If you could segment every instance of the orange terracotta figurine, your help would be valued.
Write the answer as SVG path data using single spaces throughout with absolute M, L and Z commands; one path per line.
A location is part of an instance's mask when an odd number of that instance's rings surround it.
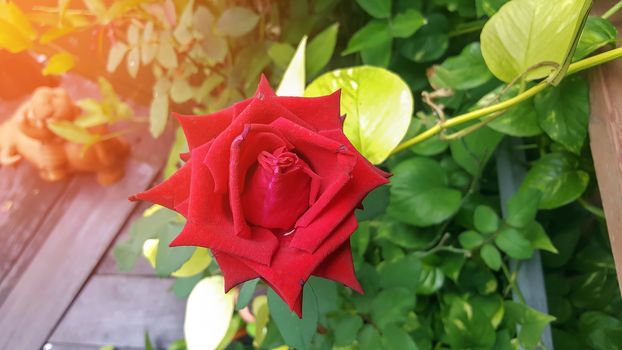
M 113 184 L 124 176 L 125 161 L 129 154 L 129 146 L 123 141 L 118 138 L 106 139 L 96 143 L 85 150 L 84 145 L 71 142 L 59 137 L 48 128 L 48 122 L 71 121 L 80 115 L 80 109 L 73 103 L 64 89 L 58 88 L 41 87 L 36 90 L 30 100 L 21 105 L 11 118 L 0 126 L 0 166 L 10 166 L 15 164 L 23 158 L 35 166 L 39 171 L 41 178 L 47 181 L 58 181 L 75 172 L 96 172 L 98 182 L 103 185 Z M 90 132 L 104 135 L 108 133 L 108 128 L 104 125 L 90 128 Z

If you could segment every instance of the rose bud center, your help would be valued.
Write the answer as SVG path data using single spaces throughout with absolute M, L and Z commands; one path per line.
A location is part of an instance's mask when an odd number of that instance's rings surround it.
M 283 230 L 282 234 L 292 229 L 296 221 L 309 207 L 312 183 L 312 177 L 315 176 L 306 163 L 295 154 L 280 147 L 272 153 L 265 151 L 259 154 L 256 166 L 250 173 L 246 180 L 245 190 L 242 196 L 242 204 L 245 215 L 249 223 L 270 229 Z

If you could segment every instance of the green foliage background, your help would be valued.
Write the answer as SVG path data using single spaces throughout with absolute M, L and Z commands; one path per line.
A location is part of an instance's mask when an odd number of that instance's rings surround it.
M 587 138 L 589 109 L 588 84 L 582 75 L 564 78 L 560 85 L 516 106 L 465 137 L 445 140 L 453 129 L 387 159 L 381 166 L 393 173 L 391 185 L 376 190 L 364 201 L 365 211 L 357 213 L 361 225 L 352 238 L 356 270 L 365 291 L 365 296 L 323 280 L 312 278 L 305 288 L 304 319 L 299 320 L 275 294 L 268 290 L 269 318 L 257 324 L 232 323 L 247 330 L 249 337 L 222 344 L 223 349 L 276 348 L 285 344 L 299 349 L 495 349 L 538 348 L 544 328 L 551 323 L 556 349 L 622 349 L 622 306 L 603 213 L 597 206 L 599 196 Z M 407 138 L 434 126 L 440 115 L 448 118 L 490 103 L 499 97 L 503 101 L 530 86 L 528 82 L 499 94 L 505 85 L 489 72 L 478 40 L 485 21 L 503 5 L 505 0 L 397 0 L 317 1 L 295 0 L 272 3 L 239 1 L 257 17 L 256 26 L 228 41 L 227 59 L 211 67 L 227 78 L 217 82 L 203 98 L 208 111 L 250 94 L 260 72 L 266 72 L 276 87 L 303 34 L 309 36 L 306 69 L 309 81 L 326 70 L 363 64 L 388 68 L 407 83 L 417 103 Z M 162 211 L 136 222 L 130 241 L 118 246 L 115 253 L 121 268 L 130 269 L 147 237 L 169 241 L 182 225 L 174 214 Z M 550 315 L 544 314 L 524 304 L 510 260 L 529 260 L 538 249 L 542 253 Z M 519 189 L 502 210 L 495 155 L 498 148 L 507 146 L 528 171 Z M 582 58 L 615 41 L 617 31 L 608 21 L 590 16 L 573 59 Z M 193 251 L 180 251 L 174 254 L 158 254 L 158 274 L 167 275 L 179 268 Z M 214 262 L 200 275 L 178 279 L 173 289 L 181 297 L 186 296 L 202 276 L 219 272 Z M 258 282 L 250 281 L 242 289 L 241 300 L 250 301 Z M 419 102 L 423 91 L 433 94 L 428 104 Z M 269 35 L 266 29 L 277 22 L 279 30 Z M 173 154 L 184 148 L 179 136 Z M 172 172 L 177 164 L 171 159 L 167 172 Z M 183 342 L 172 345 L 183 349 Z

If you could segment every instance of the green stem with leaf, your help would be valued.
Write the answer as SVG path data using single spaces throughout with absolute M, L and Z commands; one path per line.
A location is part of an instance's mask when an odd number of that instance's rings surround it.
M 483 108 L 466 113 L 440 122 L 424 132 L 405 141 L 396 147 L 392 152 L 392 154 L 398 153 L 414 145 L 422 142 L 442 132 L 443 130 L 461 125 L 476 120 L 494 113 L 506 110 L 525 101 L 551 86 L 548 81 L 544 80 L 536 85 L 524 91 L 518 95 L 505 101 Z M 616 59 L 622 57 L 622 48 L 617 48 L 576 62 L 570 65 L 566 75 L 574 74 L 592 67 L 597 66 Z

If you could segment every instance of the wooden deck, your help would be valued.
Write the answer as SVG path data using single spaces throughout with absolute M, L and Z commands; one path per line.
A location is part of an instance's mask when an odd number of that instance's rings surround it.
M 143 260 L 132 273 L 118 273 L 111 251 L 115 241 L 124 238 L 133 219 L 141 214 L 145 206 L 127 201 L 128 195 L 144 189 L 156 181 L 165 161 L 171 140 L 170 133 L 155 141 L 145 133 L 136 133 L 126 137 L 132 145 L 132 157 L 127 164 L 127 174 L 123 180 L 110 187 L 100 187 L 92 175 L 79 175 L 58 183 L 43 183 L 29 164 L 22 163 L 15 168 L 0 168 L 0 292 L 0 350 L 31 349 L 86 349 L 97 349 L 105 345 L 113 345 L 120 349 L 143 349 L 144 332 L 148 330 L 156 344 L 162 347 L 183 336 L 184 303 L 169 292 L 172 280 L 156 278 L 150 266 Z M 97 90 L 93 84 L 76 78 L 69 78 L 64 83 L 74 99 L 97 96 Z M 0 120 L 7 118 L 19 103 L 0 102 Z M 147 115 L 146 108 L 135 108 L 138 115 Z

